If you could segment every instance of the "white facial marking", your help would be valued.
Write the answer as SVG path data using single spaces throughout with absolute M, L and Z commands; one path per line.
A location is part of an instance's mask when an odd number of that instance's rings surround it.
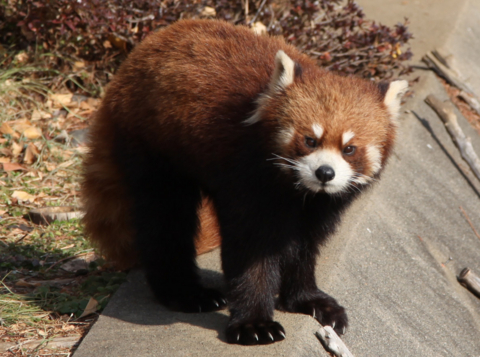
M 401 99 L 403 95 L 408 89 L 408 82 L 405 80 L 398 80 L 390 83 L 386 94 L 384 99 L 384 103 L 387 107 L 392 119 L 392 120 L 396 120 L 399 114 Z
M 302 184 L 313 192 L 319 192 L 323 191 L 330 194 L 338 193 L 347 189 L 354 174 L 354 172 L 351 167 L 343 158 L 340 152 L 330 149 L 320 149 L 300 159 L 299 158 L 298 173 Z M 315 173 L 318 168 L 324 165 L 328 165 L 334 170 L 335 174 L 334 178 L 323 185 L 317 178 Z
M 342 144 L 345 145 L 356 135 L 351 131 L 346 131 L 348 132 L 344 132 L 342 136 Z
M 368 145 L 366 149 L 366 153 L 367 159 L 370 163 L 372 170 L 372 175 L 378 173 L 381 168 L 381 153 L 378 147 L 374 145 Z
M 295 132 L 293 127 L 288 127 L 290 128 L 282 129 L 280 130 L 277 135 L 277 143 L 281 146 L 285 146 L 289 144 L 292 140 Z
M 323 127 L 319 124 L 313 124 L 312 127 L 312 129 L 316 137 L 319 139 L 321 138 L 324 132 L 324 131 Z

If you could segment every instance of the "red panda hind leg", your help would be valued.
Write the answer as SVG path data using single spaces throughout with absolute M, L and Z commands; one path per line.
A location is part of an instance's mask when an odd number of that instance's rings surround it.
M 148 283 L 156 298 L 170 309 L 189 313 L 215 311 L 226 307 L 226 302 L 221 292 L 201 286 L 196 262 L 195 237 L 200 226 L 197 212 L 202 200 L 200 188 L 196 183 L 159 155 L 154 154 L 152 148 L 142 147 L 129 148 L 125 141 L 122 141 L 122 161 L 127 184 L 132 201 L 133 224 L 135 228 L 136 246 L 145 271 Z

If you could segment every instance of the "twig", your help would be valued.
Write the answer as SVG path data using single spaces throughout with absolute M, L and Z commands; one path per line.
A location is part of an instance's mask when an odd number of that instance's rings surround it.
M 47 272 L 55 266 L 60 263 L 67 260 L 81 256 L 88 254 L 89 252 L 93 250 L 92 248 L 90 249 L 86 249 L 89 251 L 79 254 L 80 252 L 71 256 L 67 257 L 57 261 L 45 270 L 45 274 Z
M 461 284 L 469 290 L 475 295 L 480 298 L 480 278 L 475 274 L 468 268 L 464 268 L 459 275 L 457 279 L 460 283 Z
M 471 93 L 471 90 L 459 79 L 457 75 L 447 64 L 444 58 L 440 56 L 438 52 L 432 52 L 427 53 L 421 60 L 431 69 L 441 77 L 445 79 L 449 84 L 455 87 L 468 93 Z
M 256 20 L 259 14 L 263 8 L 266 2 L 266 0 L 263 0 L 254 17 L 249 23 L 250 24 L 255 23 Z
M 458 96 L 466 102 L 476 113 L 480 115 L 480 104 L 479 100 L 478 100 L 470 94 L 462 90 L 461 90 Z
M 448 84 L 449 84 L 459 89 L 460 91 L 459 97 L 461 97 L 476 113 L 480 115 L 480 101 L 472 90 L 464 83 L 460 79 L 455 70 L 452 69 L 448 64 L 445 58 L 437 51 L 433 51 L 427 53 L 422 59 L 423 62 L 438 75 L 446 80 Z
M 462 207 L 461 205 L 460 207 L 459 207 L 462 212 L 467 220 L 467 221 L 471 227 L 477 237 L 480 239 L 480 235 L 479 234 L 475 228 L 473 224 L 469 218 L 469 217 Z
M 315 333 L 316 337 L 320 340 L 325 349 L 333 354 L 338 357 L 354 357 L 352 353 L 348 349 L 344 343 L 336 333 L 331 326 L 321 326 L 319 330 Z
M 19 243 L 20 242 L 30 234 L 30 232 L 28 232 L 20 238 L 16 241 L 15 240 L 15 244 Z
M 130 20 L 126 20 L 130 23 L 137 23 L 149 20 L 154 20 L 155 18 L 156 17 L 152 14 L 148 14 L 150 15 L 144 16 L 145 17 Z
M 449 101 L 443 102 L 433 95 L 429 95 L 424 101 L 434 110 L 444 123 L 446 128 L 459 150 L 463 159 L 467 162 L 479 181 L 480 179 L 480 160 L 475 152 L 471 143 L 470 138 L 466 137 L 463 131 L 458 124 L 457 117 L 454 112 L 454 105 Z

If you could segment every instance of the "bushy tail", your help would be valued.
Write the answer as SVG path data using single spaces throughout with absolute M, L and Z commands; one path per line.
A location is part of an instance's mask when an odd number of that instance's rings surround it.
M 134 234 L 132 222 L 131 203 L 120 171 L 115 163 L 111 131 L 96 125 L 91 128 L 91 134 L 94 139 L 91 144 L 91 149 L 84 162 L 84 178 L 82 184 L 82 196 L 85 213 L 83 220 L 86 234 L 107 260 L 112 262 L 120 269 L 126 269 L 135 265 L 138 259 L 134 243 Z M 200 221 L 199 233 L 195 242 L 197 254 L 203 254 L 219 246 L 221 241 L 215 209 L 209 199 L 204 198 L 198 212 Z
M 221 238 L 218 223 L 216 212 L 212 202 L 207 198 L 203 198 L 202 203 L 200 207 L 198 212 L 200 223 L 199 233 L 198 234 L 195 243 L 197 254 L 198 255 L 208 252 L 218 247 L 221 243 Z
M 120 269 L 130 268 L 136 263 L 137 257 L 133 240 L 134 234 L 132 229 L 130 204 L 125 186 L 122 181 L 121 174 L 114 162 L 113 155 L 113 145 L 101 140 L 108 138 L 96 136 L 95 128 L 92 128 L 92 135 L 98 141 L 92 143 L 91 150 L 84 162 L 84 178 L 82 184 L 82 196 L 85 213 L 83 220 L 86 234 L 103 255 Z

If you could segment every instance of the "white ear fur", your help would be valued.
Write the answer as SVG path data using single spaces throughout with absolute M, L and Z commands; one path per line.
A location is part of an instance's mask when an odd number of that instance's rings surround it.
M 271 80 L 270 89 L 285 88 L 292 83 L 293 83 L 295 75 L 295 63 L 283 50 L 279 50 L 276 55 L 275 60 L 275 68 L 274 73 Z
M 249 125 L 255 124 L 256 122 L 260 121 L 262 113 L 262 105 L 270 98 L 270 94 L 279 89 L 284 89 L 289 85 L 293 83 L 295 75 L 295 63 L 284 51 L 280 50 L 276 53 L 275 62 L 275 69 L 272 77 L 270 82 L 268 90 L 259 97 L 257 101 L 257 110 L 249 118 L 244 121 L 244 124 Z
M 392 120 L 396 120 L 399 114 L 400 106 L 401 101 L 402 97 L 408 89 L 408 82 L 405 80 L 398 80 L 390 83 L 384 99 L 384 104 L 386 105 L 391 116 Z

